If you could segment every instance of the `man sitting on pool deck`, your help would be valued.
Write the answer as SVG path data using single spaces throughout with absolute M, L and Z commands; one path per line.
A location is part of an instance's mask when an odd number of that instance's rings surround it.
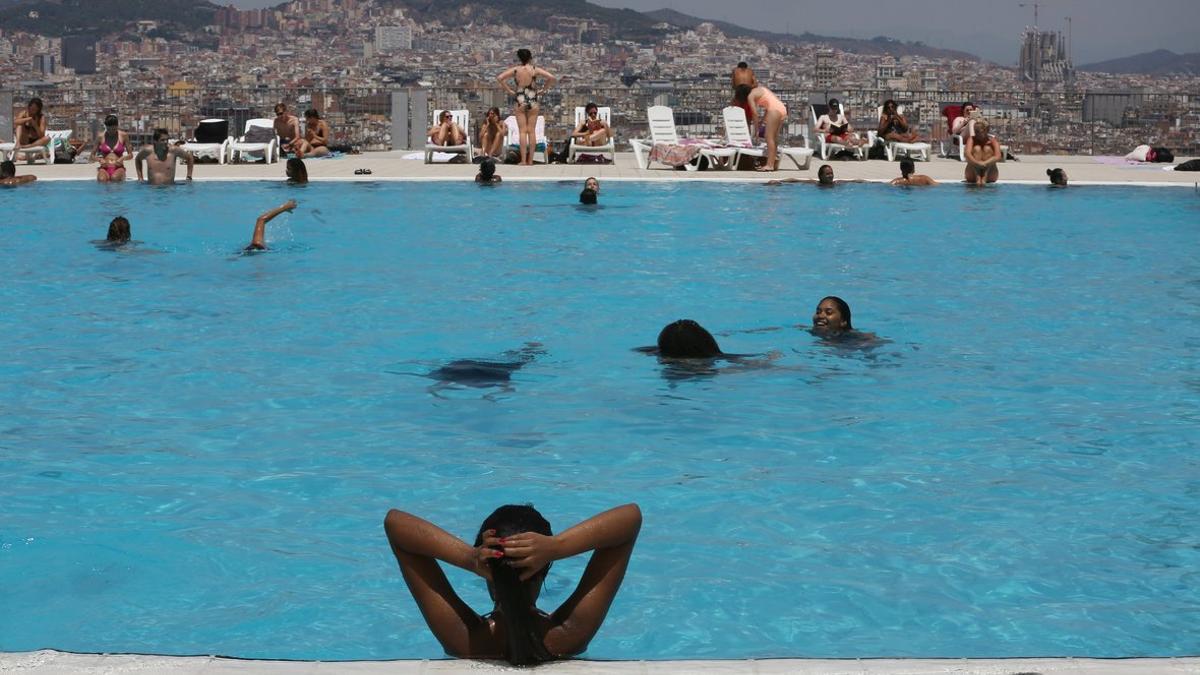
M 251 243 L 245 247 L 244 251 L 259 251 L 268 249 L 265 243 L 265 230 L 266 224 L 282 213 L 291 211 L 295 209 L 297 205 L 295 200 L 289 200 L 288 202 L 259 216 L 256 222 Z
M 152 145 L 143 147 L 134 158 L 135 167 L 139 183 L 144 179 L 143 168 L 143 159 L 146 163 L 148 168 L 148 183 L 152 185 L 167 185 L 174 184 L 176 176 L 176 160 L 181 159 L 186 163 L 187 169 L 186 179 L 191 181 L 195 161 L 193 155 L 179 146 L 171 147 L 168 141 L 168 133 L 166 129 L 160 128 L 154 131 Z
M 0 163 L 0 186 L 17 186 L 33 182 L 37 180 L 36 176 L 32 175 L 27 175 L 17 176 L 15 163 L 11 161 L 4 161 Z

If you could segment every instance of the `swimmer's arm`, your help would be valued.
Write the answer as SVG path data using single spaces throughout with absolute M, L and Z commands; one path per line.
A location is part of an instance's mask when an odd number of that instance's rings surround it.
M 138 182 L 144 180 L 143 169 L 143 163 L 145 159 L 149 154 L 150 150 L 146 147 L 143 147 L 137 154 L 134 159 Z
M 428 521 L 403 511 L 390 510 L 384 521 L 385 531 L 406 583 L 428 625 L 447 653 L 459 657 L 496 656 L 488 624 L 457 595 L 437 561 L 448 563 L 488 578 L 490 570 L 485 562 L 499 544 L 493 533 L 485 537 L 482 546 L 475 548 Z
M 282 213 L 293 210 L 296 206 L 295 200 L 289 200 L 288 202 L 259 216 L 256 222 L 250 245 L 246 248 L 249 250 L 262 250 L 266 249 L 265 240 L 265 228 L 266 224 Z
M 641 509 L 635 504 L 627 504 L 594 516 L 553 537 L 527 533 L 505 538 L 505 553 L 524 574 L 531 574 L 553 561 L 570 557 L 589 551 L 593 553 L 575 591 L 552 615 L 552 627 L 545 637 L 544 644 L 553 654 L 568 655 L 583 652 L 602 623 L 623 580 L 642 522 Z
M 4 179 L 4 185 L 12 186 L 25 184 L 36 181 L 37 179 L 36 175 L 26 174 L 24 175 L 14 176 Z
M 187 170 L 185 179 L 189 181 L 193 179 L 193 169 L 195 161 L 194 157 L 191 152 L 183 150 L 176 149 L 176 154 L 185 161 Z

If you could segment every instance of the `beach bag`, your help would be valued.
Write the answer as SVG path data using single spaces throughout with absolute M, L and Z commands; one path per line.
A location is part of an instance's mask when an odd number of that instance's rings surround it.
M 1175 171 L 1200 171 L 1200 159 L 1193 159 L 1173 167 Z
M 73 164 L 76 156 L 76 150 L 66 139 L 54 138 L 51 142 L 55 144 L 55 155 L 54 164 Z

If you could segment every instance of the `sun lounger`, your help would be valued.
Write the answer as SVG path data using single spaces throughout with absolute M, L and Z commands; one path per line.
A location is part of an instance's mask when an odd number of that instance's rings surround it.
M 910 143 L 888 140 L 878 136 L 877 130 L 868 131 L 869 146 L 873 147 L 877 144 L 882 144 L 888 161 L 895 161 L 897 156 L 902 155 L 914 159 L 929 161 L 931 152 L 931 144 L 923 142 L 916 142 Z M 877 122 L 882 116 L 882 105 L 876 108 L 876 118 Z M 904 111 L 903 106 L 897 106 L 897 112 L 902 115 Z
M 54 164 L 59 147 L 67 144 L 72 134 L 72 130 L 54 130 L 46 132 L 49 139 L 46 145 L 23 149 L 19 151 L 30 164 L 39 156 L 47 164 Z M 12 154 L 14 160 L 17 153 L 14 146 Z
M 280 142 L 278 136 L 274 132 L 274 123 L 272 119 L 261 118 L 247 120 L 242 137 L 230 143 L 228 153 L 231 162 L 240 161 L 245 154 L 261 154 L 267 163 L 277 162 L 280 158 Z M 265 137 L 269 136 L 270 140 L 264 141 L 255 141 L 251 135 L 254 128 L 270 130 L 270 134 L 261 131 L 257 132 Z
M 215 157 L 220 164 L 225 164 L 230 154 L 232 139 L 227 136 L 220 142 L 200 142 L 194 138 L 186 142 L 182 147 L 196 157 Z M 206 119 L 201 121 L 201 126 L 213 129 L 219 128 L 222 124 L 227 131 L 228 123 L 225 119 Z
M 651 140 L 634 139 L 630 141 L 639 168 L 648 169 L 654 149 L 659 145 L 683 145 L 675 126 L 673 110 L 666 106 L 653 106 L 647 109 L 647 115 Z M 698 170 L 700 158 L 706 159 L 712 167 L 724 161 L 731 165 L 737 154 L 737 148 L 723 147 L 708 147 L 692 142 L 698 147 L 694 158 L 684 166 L 688 171 Z
M 767 151 L 765 146 L 755 146 L 744 109 L 737 106 L 730 106 L 723 109 L 723 120 L 729 145 L 738 149 L 733 162 L 734 168 L 738 165 L 742 156 L 765 157 Z M 814 152 L 808 147 L 799 148 L 795 147 L 777 146 L 777 169 L 779 158 L 786 157 L 793 161 L 798 170 L 808 169 Z

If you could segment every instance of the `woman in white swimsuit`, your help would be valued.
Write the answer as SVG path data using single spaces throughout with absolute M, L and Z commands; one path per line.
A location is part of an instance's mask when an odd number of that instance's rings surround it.
M 520 164 L 531 165 L 537 141 L 535 137 L 536 125 L 540 110 L 538 103 L 538 97 L 549 89 L 556 81 L 555 75 L 531 64 L 532 56 L 530 50 L 523 48 L 518 50 L 517 55 L 520 64 L 505 70 L 497 78 L 507 93 L 515 99 L 514 110 L 519 132 Z M 539 77 L 543 79 L 542 89 L 536 89 L 536 82 Z M 509 79 L 516 85 L 515 89 L 510 86 Z

